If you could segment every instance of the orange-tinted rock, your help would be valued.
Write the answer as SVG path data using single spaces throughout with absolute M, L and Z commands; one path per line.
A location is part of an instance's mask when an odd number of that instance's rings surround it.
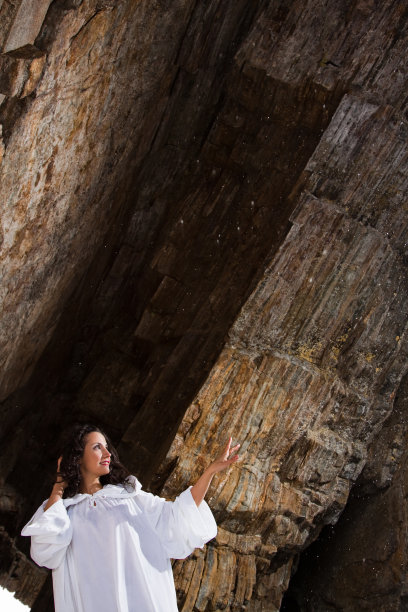
M 31 94 L 37 85 L 42 73 L 46 59 L 46 54 L 32 45 L 25 45 L 25 46 L 15 50 L 0 55 L 0 93 L 10 97 L 16 97 L 23 98 Z
M 322 612 L 331 607 L 344 610 L 375 610 L 379 612 L 397 612 L 405 609 L 407 602 L 407 588 L 406 579 L 408 563 L 407 546 L 408 540 L 407 519 L 407 451 L 405 442 L 407 435 L 406 415 L 408 395 L 408 379 L 406 375 L 399 388 L 393 413 L 386 422 L 378 437 L 370 447 L 367 464 L 337 525 L 329 531 L 322 532 L 322 536 L 301 559 L 300 566 L 291 586 L 290 594 L 299 604 L 302 610 Z
M 157 121 L 150 116 L 152 100 L 165 100 L 173 75 L 171 64 L 177 45 L 175 34 L 182 24 L 173 23 L 187 9 L 180 6 L 159 25 L 157 10 L 151 5 L 128 2 L 113 5 L 89 0 L 76 9 L 55 2 L 51 6 L 36 44 L 43 54 L 47 53 L 47 65 L 34 97 L 30 97 L 25 106 L 18 106 L 12 97 L 3 102 L 0 114 L 4 127 L 6 149 L 0 169 L 1 190 L 5 211 L 2 217 L 3 242 L 0 257 L 2 272 L 2 331 L 0 341 L 2 372 L 0 384 L 0 397 L 4 398 L 28 377 L 53 333 L 63 305 L 99 247 L 103 237 L 128 197 L 133 170 L 150 147 Z M 23 84 L 20 71 L 4 90 L 10 95 L 25 95 L 31 92 L 36 71 Z M 146 41 L 135 50 L 134 31 L 150 31 L 153 42 Z M 1 56 L 14 66 L 27 66 L 17 50 Z M 172 32 L 163 46 L 154 42 L 156 26 L 165 40 L 167 30 Z
M 347 502 L 349 491 L 365 464 L 368 444 L 390 413 L 407 356 L 407 297 L 406 269 L 400 258 L 398 237 L 404 240 L 407 224 L 398 207 L 387 206 L 380 228 L 377 221 L 362 224 L 351 205 L 343 206 L 339 196 L 336 201 L 304 191 L 300 193 L 291 231 L 233 326 L 226 345 L 207 380 L 194 401 L 167 459 L 177 463 L 166 483 L 165 492 L 171 495 L 200 474 L 207 456 L 214 456 L 229 434 L 242 443 L 242 461 L 228 473 L 215 477 L 208 498 L 223 529 L 261 538 L 263 544 L 274 546 L 265 557 L 269 561 L 257 571 L 257 586 L 273 576 L 276 606 L 289 581 L 277 578 L 277 566 L 307 546 L 325 524 L 334 524 Z M 332 153 L 347 170 L 342 178 L 349 186 L 354 180 L 361 190 L 370 190 L 372 182 L 360 173 L 360 160 L 377 148 L 379 140 L 387 143 L 388 160 L 400 158 L 407 142 L 400 137 L 406 127 L 396 122 L 391 109 L 381 109 L 347 96 L 306 169 L 308 186 L 318 174 L 321 186 L 326 167 L 335 164 L 326 149 L 330 136 L 342 131 L 342 141 Z M 354 134 L 360 129 L 360 114 L 366 114 L 367 149 L 353 148 Z M 393 165 L 394 171 L 383 176 L 383 189 L 405 180 L 399 165 Z M 395 242 L 388 241 L 392 227 L 399 228 Z M 375 194 L 366 201 L 375 208 Z
M 23 495 L 26 515 L 49 493 L 46 475 L 54 473 L 60 430 L 75 419 L 96 421 L 110 431 L 126 464 L 147 484 L 174 495 L 196 478 L 230 432 L 243 443 L 242 464 L 215 479 L 208 497 L 221 528 L 216 541 L 184 562 L 174 563 L 181 610 L 278 610 L 295 560 L 325 525 L 335 523 L 366 460 L 368 446 L 393 409 L 395 394 L 407 364 L 406 204 L 407 151 L 405 78 L 406 15 L 401 3 L 348 2 L 266 3 L 243 0 L 197 3 L 187 0 L 164 3 L 59 0 L 53 3 L 35 45 L 48 55 L 43 75 L 32 95 L 6 100 L 1 109 L 6 149 L 2 165 L 2 324 L 1 415 L 0 477 Z M 52 606 L 46 583 L 33 606 L 42 612 Z M 6 530 L 11 546 L 17 525 Z M 167 455 L 156 481 L 151 479 Z

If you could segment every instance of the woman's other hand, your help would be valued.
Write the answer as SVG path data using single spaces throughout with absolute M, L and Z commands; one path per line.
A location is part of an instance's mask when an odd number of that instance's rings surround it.
M 55 503 L 63 498 L 64 491 L 68 484 L 64 479 L 63 481 L 62 475 L 60 471 L 60 467 L 62 459 L 61 455 L 58 460 L 57 469 L 56 479 L 52 489 L 52 491 L 44 510 L 45 511 Z
M 57 467 L 57 471 L 56 478 L 53 489 L 54 490 L 61 492 L 61 498 L 65 489 L 68 485 L 68 483 L 64 480 L 60 471 L 60 467 L 62 459 L 61 455 L 58 460 Z

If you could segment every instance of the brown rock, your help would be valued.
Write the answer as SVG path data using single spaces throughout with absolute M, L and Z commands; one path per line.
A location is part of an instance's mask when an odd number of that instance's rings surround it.
M 90 0 L 75 10 L 68 10 L 59 2 L 51 6 L 37 43 L 47 54 L 47 66 L 33 99 L 28 100 L 29 110 L 11 99 L 1 106 L 6 144 L 0 179 L 6 213 L 2 216 L 2 225 L 7 234 L 0 257 L 3 273 L 3 304 L 4 324 L 0 344 L 3 379 L 1 397 L 5 397 L 19 384 L 27 379 L 51 336 L 59 317 L 60 307 L 70 294 L 80 275 L 79 270 L 87 266 L 101 244 L 102 238 L 129 196 L 132 173 L 150 146 L 156 129 L 158 107 L 151 108 L 150 99 L 165 100 L 173 78 L 172 55 L 165 40 L 173 40 L 173 55 L 177 46 L 175 34 L 182 25 L 173 23 L 189 8 L 175 7 L 173 14 L 162 15 L 164 22 L 157 23 L 157 9 L 145 2 L 136 6 L 132 2 L 106 7 Z M 149 23 L 160 29 L 162 42 L 142 45 L 135 54 L 134 28 L 147 31 Z M 27 93 L 19 80 L 12 92 Z M 124 66 L 132 73 L 130 89 Z M 25 143 L 22 152 L 17 143 L 21 138 Z M 115 190 L 118 184 L 123 185 L 119 193 Z M 172 37 L 166 37 L 165 31 L 172 32 Z M 32 87 L 29 79 L 24 86 Z M 20 304 L 16 311 L 12 304 Z
M 16 97 L 23 98 L 31 94 L 37 86 L 44 68 L 46 60 L 46 54 L 32 45 L 27 45 L 6 53 L 0 54 L 0 93 L 10 97 Z
M 301 559 L 299 568 L 291 584 L 290 595 L 296 599 L 302 610 L 322 612 L 331 609 L 348 611 L 359 610 L 375 610 L 379 612 L 397 612 L 405 609 L 408 599 L 408 586 L 406 580 L 408 562 L 407 549 L 408 536 L 407 523 L 407 451 L 405 442 L 407 435 L 406 413 L 408 397 L 408 379 L 406 375 L 399 388 L 393 412 L 369 450 L 368 462 L 337 525 L 323 536 Z
M 199 3 L 186 0 L 171 3 L 76 1 L 53 1 L 36 43 L 48 58 L 34 96 L 8 99 L 0 108 L 6 148 L 1 169 L 2 213 L 0 367 L 1 422 L 0 477 L 23 495 L 26 515 L 49 493 L 45 474 L 54 472 L 60 430 L 74 419 L 95 420 L 111 431 L 125 464 L 164 494 L 174 495 L 198 476 L 230 432 L 243 443 L 242 464 L 214 480 L 209 497 L 220 527 L 219 537 L 204 550 L 174 565 L 181 610 L 278 610 L 295 561 L 326 524 L 335 524 L 365 463 L 370 444 L 394 408 L 395 395 L 407 365 L 407 213 L 404 199 L 407 185 L 406 14 L 400 2 L 316 2 L 268 3 L 243 0 Z M 33 605 L 42 612 L 51 606 L 46 584 Z M 380 475 L 383 482 L 391 477 L 389 467 Z M 15 538 L 8 527 L 6 541 Z
M 3 127 L 0 123 L 0 164 L 1 164 L 4 154 L 5 150 L 3 138 Z M 0 239 L 0 244 L 2 241 L 2 239 Z
M 172 461 L 177 455 L 177 464 L 167 481 L 165 491 L 171 494 L 197 476 L 202 466 L 199 459 L 192 465 L 190 460 L 195 448 L 205 447 L 213 455 L 229 433 L 241 442 L 244 458 L 241 467 L 235 466 L 229 475 L 220 475 L 211 488 L 209 500 L 223 528 L 261 536 L 263 543 L 275 545 L 279 553 L 289 557 L 309 544 L 324 524 L 334 524 L 346 503 L 351 486 L 365 465 L 368 444 L 391 411 L 406 357 L 407 308 L 407 288 L 405 270 L 397 251 L 390 247 L 388 236 L 391 227 L 398 227 L 398 236 L 404 236 L 407 221 L 400 222 L 400 208 L 389 206 L 381 228 L 357 220 L 337 195 L 337 202 L 305 192 L 300 194 L 292 228 L 261 282 L 245 305 L 232 329 L 226 346 L 193 404 L 199 406 L 199 419 L 193 426 L 187 425 L 183 446 L 177 442 L 178 451 L 169 450 Z M 342 145 L 353 155 L 354 132 L 360 128 L 351 118 L 362 115 L 355 108 L 364 109 L 370 144 L 347 166 L 359 184 L 359 158 L 376 149 L 374 142 L 383 138 L 389 144 L 388 155 L 398 160 L 407 142 L 397 137 L 403 127 L 395 121 L 392 112 L 346 97 L 326 135 L 326 139 L 342 130 Z M 322 180 L 326 166 L 332 163 L 323 140 L 308 166 Z M 273 575 L 276 592 L 283 592 L 288 582 L 277 580 L 271 554 L 272 566 L 257 571 L 257 583 Z M 343 165 L 348 163 L 339 144 L 333 153 Z M 370 189 L 371 182 L 362 177 L 362 187 Z M 384 184 L 395 180 L 392 174 L 384 177 Z M 378 127 L 370 131 L 370 115 Z

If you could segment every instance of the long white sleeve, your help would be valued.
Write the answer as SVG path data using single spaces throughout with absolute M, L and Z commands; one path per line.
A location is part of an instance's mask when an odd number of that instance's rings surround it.
M 57 568 L 61 563 L 65 555 L 66 550 L 72 539 L 72 526 L 66 509 L 61 499 L 44 512 L 44 508 L 45 502 L 40 506 L 30 521 L 26 524 L 21 533 L 24 536 L 31 536 L 31 557 L 38 565 L 53 569 Z
M 191 487 L 184 491 L 172 502 L 166 500 L 147 492 L 141 491 L 134 499 L 136 503 L 140 504 L 169 558 L 182 559 L 188 556 L 196 548 L 202 548 L 204 544 L 216 536 L 217 532 L 217 525 L 210 509 L 204 500 L 197 506 L 190 491 Z

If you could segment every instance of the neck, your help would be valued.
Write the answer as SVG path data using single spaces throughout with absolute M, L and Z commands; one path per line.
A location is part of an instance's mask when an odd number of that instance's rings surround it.
M 93 494 L 97 491 L 103 488 L 103 485 L 101 484 L 98 476 L 88 475 L 83 475 L 80 485 L 80 493 Z

